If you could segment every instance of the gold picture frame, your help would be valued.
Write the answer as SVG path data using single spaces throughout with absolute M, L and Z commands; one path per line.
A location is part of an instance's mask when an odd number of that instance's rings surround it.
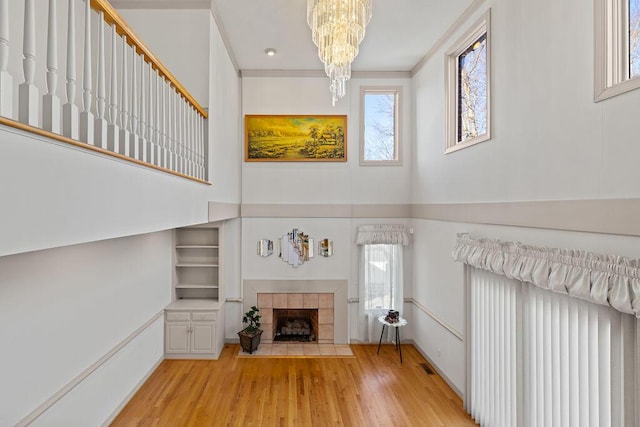
M 245 161 L 250 162 L 347 162 L 347 115 L 245 115 Z

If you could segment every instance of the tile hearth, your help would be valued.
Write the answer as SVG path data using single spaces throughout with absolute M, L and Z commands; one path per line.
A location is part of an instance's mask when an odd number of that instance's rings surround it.
M 240 348 L 237 356 L 241 357 L 268 356 L 281 356 L 285 357 L 292 356 L 307 356 L 311 357 L 316 356 L 354 356 L 349 345 L 320 344 L 310 343 L 284 343 L 276 342 L 267 344 L 261 343 L 256 351 L 251 354 L 243 352 Z

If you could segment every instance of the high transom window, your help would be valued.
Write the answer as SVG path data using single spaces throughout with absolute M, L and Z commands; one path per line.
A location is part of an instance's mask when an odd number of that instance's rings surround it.
M 399 105 L 401 88 L 363 87 L 361 91 L 361 142 L 360 165 L 370 165 L 401 164 L 399 129 L 398 125 L 400 113 Z
M 446 149 L 447 153 L 490 139 L 490 55 L 489 12 L 482 19 L 469 29 L 447 53 L 446 99 L 447 105 L 446 111 L 447 133 Z
M 621 94 L 640 87 L 640 0 L 595 0 L 595 79 L 594 98 L 596 102 Z

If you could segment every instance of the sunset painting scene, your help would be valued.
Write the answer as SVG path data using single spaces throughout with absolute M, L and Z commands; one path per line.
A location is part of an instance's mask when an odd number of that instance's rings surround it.
M 278 116 L 266 116 L 246 115 L 245 120 L 245 161 L 346 161 L 346 116 L 292 116 L 288 115 Z

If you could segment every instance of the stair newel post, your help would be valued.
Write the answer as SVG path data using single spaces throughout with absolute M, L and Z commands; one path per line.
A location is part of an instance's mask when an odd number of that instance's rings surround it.
M 124 151 L 120 148 L 119 137 L 120 130 L 118 124 L 118 102 L 117 83 L 118 79 L 117 66 L 117 32 L 115 24 L 112 24 L 111 45 L 111 57 L 110 78 L 109 101 L 109 122 L 107 128 L 107 149 L 115 153 L 120 153 Z
M 95 130 L 94 137 L 96 146 L 106 149 L 108 148 L 107 142 L 108 134 L 107 130 L 108 124 L 105 118 L 106 104 L 106 68 L 105 45 L 104 37 L 105 29 L 104 13 L 100 10 L 99 15 L 98 48 L 97 69 L 97 85 L 96 108 Z
M 128 107 L 129 105 L 128 92 L 129 94 L 128 86 L 127 55 L 128 47 L 126 35 L 122 35 L 122 56 L 121 79 L 120 113 L 120 142 L 121 150 L 123 150 L 119 153 L 130 157 L 130 149 L 129 140 L 130 136 L 128 131 L 129 121 Z
M 38 89 L 34 84 L 36 65 L 36 36 L 35 17 L 34 0 L 25 0 L 24 14 L 23 41 L 23 66 L 24 82 L 19 85 L 19 121 L 31 126 L 38 127 L 38 103 L 39 93 Z
M 13 117 L 13 78 L 8 71 L 10 33 L 9 20 L 9 0 L 0 0 L 0 115 L 12 119 Z
M 43 96 L 43 128 L 53 133 L 60 134 L 61 130 L 61 104 L 60 100 L 56 95 L 58 80 L 58 59 L 57 4 L 57 0 L 49 0 L 47 42 L 47 72 L 46 76 L 47 88 L 48 93 Z
M 76 0 L 68 0 L 67 42 L 66 73 L 66 98 L 67 102 L 63 105 L 63 135 L 74 140 L 79 140 L 79 111 L 78 107 L 75 103 L 76 93 L 76 35 L 75 12 L 75 6 Z
M 130 141 L 129 145 L 130 151 L 129 155 L 133 158 L 140 160 L 140 155 L 138 131 L 138 101 L 137 84 L 138 86 L 137 77 L 137 61 L 136 46 L 132 44 L 131 69 L 131 97 L 130 120 Z
M 145 66 L 144 55 L 139 55 L 140 65 L 140 80 L 139 101 L 140 105 L 139 114 L 139 132 L 140 160 L 148 163 L 148 142 L 146 138 L 146 132 L 147 128 L 146 123 L 146 104 L 147 100 L 145 90 Z

